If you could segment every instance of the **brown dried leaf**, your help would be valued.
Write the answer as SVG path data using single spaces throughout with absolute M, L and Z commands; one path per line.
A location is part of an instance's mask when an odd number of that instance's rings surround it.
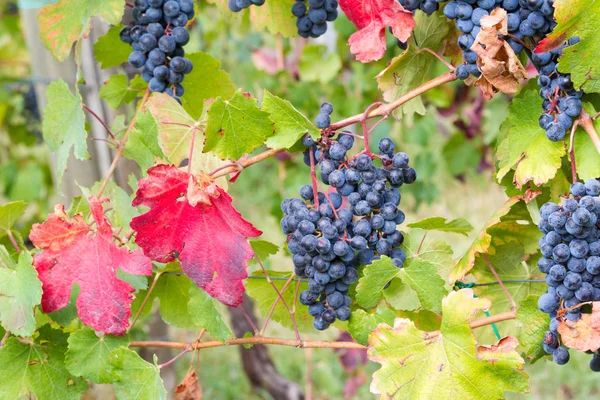
M 507 12 L 503 9 L 497 8 L 488 16 L 483 17 L 481 21 L 481 30 L 477 36 L 471 49 L 477 53 L 478 56 L 477 63 L 483 75 L 475 82 L 475 86 L 479 86 L 487 99 L 492 98 L 494 94 L 500 91 L 504 93 L 513 94 L 517 92 L 523 80 L 527 79 L 527 72 L 514 52 L 508 43 L 500 37 L 508 34 L 507 23 Z
M 565 320 L 560 321 L 558 330 L 561 335 L 563 343 L 566 347 L 573 348 L 582 351 L 597 351 L 600 347 L 600 302 L 592 302 L 592 314 L 583 314 L 580 320 L 576 322 Z
M 202 400 L 202 390 L 198 382 L 197 375 L 195 371 L 190 371 L 185 377 L 182 382 L 182 383 L 177 386 L 175 390 L 176 395 L 174 400 Z

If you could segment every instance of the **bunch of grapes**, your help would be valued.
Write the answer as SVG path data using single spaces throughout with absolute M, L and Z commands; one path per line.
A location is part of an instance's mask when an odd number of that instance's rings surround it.
M 296 0 L 292 8 L 292 13 L 297 19 L 298 34 L 302 37 L 306 38 L 310 37 L 315 38 L 322 36 L 327 30 L 327 21 L 331 22 L 335 21 L 338 15 L 337 6 L 338 8 L 338 0 Z
M 190 60 L 184 58 L 185 53 L 183 46 L 189 42 L 190 36 L 185 27 L 190 19 L 194 18 L 194 8 L 192 0 L 135 0 L 132 14 L 134 25 L 121 29 L 120 38 L 123 42 L 131 44 L 133 51 L 129 57 L 129 63 L 136 68 L 143 68 L 141 76 L 149 85 L 149 89 L 154 92 L 165 92 L 179 101 L 184 92 L 184 88 L 181 84 L 185 75 L 192 71 L 193 66 Z
M 564 48 L 570 46 L 579 42 L 579 38 L 577 37 L 569 40 L 567 44 L 549 52 L 532 54 L 532 61 L 539 72 L 538 84 L 540 87 L 540 95 L 543 100 L 543 107 L 544 111 L 539 120 L 540 127 L 544 129 L 549 140 L 556 142 L 564 139 L 566 133 L 571 127 L 574 120 L 580 115 L 583 107 L 580 99 L 583 95 L 583 91 L 579 91 L 575 89 L 569 75 L 558 72 L 558 59 L 562 54 Z
M 547 275 L 546 282 L 549 287 L 546 293 L 539 298 L 538 305 L 540 310 L 550 315 L 550 326 L 545 335 L 543 346 L 546 352 L 553 355 L 554 361 L 561 365 L 567 363 L 570 357 L 567 348 L 560 346 L 560 338 L 558 327 L 561 320 L 578 321 L 583 312 L 590 312 L 589 306 L 581 304 L 592 301 L 600 301 L 600 231 L 598 227 L 600 212 L 600 182 L 595 179 L 590 179 L 584 183 L 577 182 L 571 185 L 571 195 L 560 205 L 550 202 L 543 205 L 540 210 L 542 219 L 539 224 L 539 228 L 544 234 L 539 243 L 542 256 L 538 262 L 538 269 Z M 600 369 L 600 362 L 595 355 L 591 365 L 594 370 Z
M 432 14 L 439 9 L 439 5 L 437 0 L 397 0 L 403 7 L 405 9 L 409 11 L 415 11 L 419 9 L 426 13 L 428 15 Z
M 506 40 L 517 55 L 525 49 L 522 43 L 526 38 L 543 38 L 557 25 L 553 18 L 554 13 L 553 0 L 460 0 L 447 2 L 443 10 L 447 18 L 455 20 L 456 26 L 463 33 L 458 40 L 458 45 L 462 49 L 465 62 L 457 68 L 457 76 L 461 79 L 466 79 L 469 75 L 480 76 L 480 72 L 476 64 L 477 56 L 471 48 L 480 30 L 481 19 L 499 6 L 508 12 L 507 19 L 509 36 Z
M 320 330 L 324 330 L 337 319 L 346 320 L 350 317 L 351 300 L 348 296 L 348 288 L 358 280 L 357 268 L 361 265 L 367 265 L 384 255 L 390 257 L 394 265 L 401 269 L 407 256 L 400 247 L 404 240 L 402 233 L 395 228 L 405 220 L 404 213 L 398 208 L 401 198 L 399 188 L 405 183 L 410 184 L 416 181 L 416 172 L 409 164 L 409 157 L 403 152 L 394 153 L 394 142 L 386 137 L 379 142 L 379 155 L 370 155 L 364 152 L 352 157 L 347 154 L 354 146 L 354 137 L 346 133 L 341 133 L 335 138 L 324 136 L 316 142 L 309 136 L 305 136 L 302 141 L 307 148 L 304 154 L 306 164 L 311 165 L 311 157 L 319 167 L 321 181 L 337 191 L 325 193 L 318 192 L 315 200 L 314 186 L 306 185 L 300 189 L 301 198 L 284 199 L 281 207 L 285 215 L 281 222 L 281 228 L 288 237 L 288 250 L 292 253 L 296 276 L 309 279 L 309 289 L 300 294 L 300 302 L 309 307 L 309 312 L 314 318 L 314 326 Z M 331 104 L 325 103 L 321 108 L 321 114 L 328 116 L 332 110 Z M 373 160 L 380 160 L 383 167 L 375 167 Z M 348 201 L 349 207 L 343 208 L 344 200 Z
M 261 6 L 265 4 L 266 0 L 229 0 L 228 3 L 229 9 L 233 12 L 239 12 L 243 10 L 244 9 L 248 8 L 252 5 Z

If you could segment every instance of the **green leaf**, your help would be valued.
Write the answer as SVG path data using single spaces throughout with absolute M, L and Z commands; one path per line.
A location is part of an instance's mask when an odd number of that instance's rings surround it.
M 119 24 L 124 11 L 124 3 L 120 0 L 62 0 L 56 4 L 48 5 L 41 9 L 38 15 L 40 30 L 40 37 L 48 49 L 57 60 L 63 62 L 69 55 L 74 42 L 88 35 L 90 31 L 92 17 L 97 16 L 114 25 Z
M 160 375 L 160 371 L 157 365 L 148 363 L 144 360 L 135 352 L 126 348 L 122 347 L 111 352 L 109 360 L 116 397 L 120 400 L 130 399 L 143 400 L 161 400 L 167 398 L 167 393 Z
M 447 19 L 440 13 L 436 13 L 429 17 L 422 13 L 415 14 L 416 27 L 413 34 L 409 40 L 407 49 L 400 55 L 394 58 L 388 65 L 377 77 L 379 89 L 384 92 L 384 100 L 389 101 L 394 100 L 427 81 L 431 65 L 439 61 L 428 52 L 418 52 L 422 49 L 427 48 L 437 52 L 448 37 L 449 27 Z M 409 116 L 415 113 L 425 114 L 425 107 L 420 96 L 404 104 L 404 105 L 395 112 L 397 116 L 405 115 Z
M 378 307 L 374 313 L 367 313 L 366 311 L 359 309 L 353 311 L 349 320 L 348 327 L 348 331 L 355 340 L 359 343 L 365 345 L 367 344 L 369 334 L 374 330 L 375 330 L 380 323 L 385 323 L 389 325 L 393 324 L 395 317 L 394 312 L 384 307 Z
M 504 391 L 523 393 L 528 390 L 527 375 L 523 371 L 524 361 L 514 349 L 519 344 L 514 337 L 506 337 L 493 346 L 478 346 L 469 324 L 470 320 L 477 311 L 488 308 L 490 304 L 489 300 L 473 298 L 473 290 L 465 289 L 450 294 L 443 300 L 442 323 L 439 336 L 431 337 L 429 333 L 418 330 L 412 321 L 405 319 L 397 319 L 393 328 L 383 324 L 369 336 L 368 358 L 382 365 L 381 369 L 375 372 L 371 384 L 371 391 L 386 398 L 401 399 L 423 399 L 436 398 L 459 399 L 495 399 L 504 398 Z
M 257 271 L 250 276 L 246 283 L 247 294 L 254 300 L 259 311 L 264 316 L 268 315 L 271 308 L 278 298 L 277 294 L 269 282 L 265 279 L 263 271 Z M 314 332 L 313 319 L 308 313 L 307 307 L 302 306 L 297 302 L 295 318 L 299 332 Z M 285 290 L 283 289 L 287 281 L 283 280 L 276 280 L 272 283 L 278 288 L 290 310 L 294 303 L 298 282 L 295 280 L 289 283 Z M 293 326 L 290 315 L 281 301 L 279 301 L 272 315 L 272 319 L 287 328 L 292 330 Z M 287 279 L 291 277 L 291 272 L 267 271 L 270 278 L 283 278 Z M 298 293 L 308 289 L 307 283 L 301 282 Z
M 574 151 L 577 168 L 577 174 L 579 178 L 585 181 L 592 178 L 596 178 L 600 176 L 600 155 L 590 138 L 581 127 L 578 127 L 575 134 L 574 143 Z M 589 114 L 594 115 L 596 112 L 591 104 L 585 104 L 585 107 Z M 593 122 L 597 132 L 600 131 L 600 120 L 597 119 Z
M 288 101 L 273 95 L 265 89 L 262 110 L 268 112 L 270 119 L 274 122 L 275 135 L 268 138 L 265 144 L 271 148 L 283 148 L 288 149 L 294 145 L 301 137 L 308 133 L 315 139 L 320 136 L 320 131 Z
M 188 307 L 190 300 L 190 287 L 195 285 L 186 275 L 164 274 L 158 281 L 152 294 L 160 299 L 160 314 L 162 319 L 167 323 L 176 327 L 185 329 L 198 330 L 199 326 L 196 324 Z
M 7 203 L 3 205 L 0 205 L 0 236 L 4 235 L 8 230 L 12 229 L 13 226 L 24 213 L 27 206 L 26 202 L 20 201 L 14 201 L 16 202 Z
M 23 336 L 32 336 L 35 330 L 34 307 L 40 304 L 42 293 L 42 286 L 36 270 L 32 265 L 33 260 L 29 252 L 25 251 L 20 253 L 18 264 L 15 269 L 0 267 L 0 322 L 5 329 L 16 335 Z M 10 257 L 4 246 L 0 246 L 0 252 L 4 253 L 3 258 Z
M 533 295 L 529 295 L 520 302 L 517 311 L 517 321 L 521 324 L 521 328 L 517 337 L 521 346 L 525 349 L 525 354 L 528 360 L 532 363 L 547 355 L 543 348 L 543 344 L 545 333 L 548 329 L 550 320 L 548 314 L 541 312 L 538 307 L 538 296 Z
M 185 78 L 185 94 L 182 99 L 184 109 L 194 118 L 199 119 L 202 114 L 204 106 L 204 100 L 217 97 L 230 98 L 235 92 L 235 87 L 228 73 L 220 69 L 220 61 L 206 53 L 200 52 L 185 55 L 192 63 L 194 67 L 191 73 L 187 74 Z
M 500 129 L 507 133 L 499 146 L 496 155 L 498 162 L 498 170 L 497 177 L 499 182 L 511 169 L 515 169 L 514 184 L 519 188 L 523 187 L 527 182 L 532 181 L 538 187 L 553 179 L 561 165 L 561 159 L 566 153 L 564 142 L 551 142 L 546 136 L 544 130 L 539 127 L 538 121 L 542 102 L 537 89 L 526 91 L 515 98 L 509 107 L 510 111 L 509 116 Z
M 269 114 L 257 108 L 255 99 L 247 97 L 238 90 L 230 100 L 224 100 L 220 97 L 213 103 L 208 113 L 208 120 L 206 130 L 206 140 L 204 148 L 204 152 L 212 151 L 215 155 L 223 159 L 232 159 L 236 160 L 258 147 L 263 145 L 268 138 L 274 134 L 273 124 L 269 118 Z
M 359 305 L 367 309 L 374 308 L 381 301 L 385 285 L 400 273 L 400 269 L 393 264 L 391 258 L 383 255 L 380 260 L 376 260 L 371 264 L 363 267 L 363 275 L 359 280 L 356 289 L 356 299 Z
M 410 286 L 399 279 L 392 279 L 389 287 L 384 290 L 384 297 L 387 303 L 388 303 L 396 310 L 402 310 L 413 311 L 422 307 L 417 294 Z
M 99 337 L 92 329 L 85 327 L 70 334 L 68 341 L 68 351 L 65 356 L 65 363 L 68 370 L 75 376 L 81 376 L 95 383 L 112 383 L 112 377 L 110 373 L 109 356 L 112 351 L 122 346 L 127 347 L 130 339 L 126 336 L 121 337 L 112 335 L 104 335 Z
M 75 91 L 75 95 L 72 94 L 67 84 L 61 79 L 55 82 L 51 82 L 47 89 L 46 94 L 48 102 L 44 110 L 43 117 L 43 136 L 51 150 L 57 153 L 57 181 L 60 183 L 63 174 L 67 166 L 67 161 L 72 147 L 74 147 L 74 154 L 77 159 L 84 160 L 89 158 L 86 141 L 85 118 L 82 107 L 81 97 L 76 86 Z
M 111 27 L 106 34 L 100 37 L 94 46 L 94 54 L 96 59 L 101 66 L 102 69 L 112 68 L 120 65 L 128 60 L 129 55 L 132 51 L 131 46 L 126 43 L 121 41 L 119 36 L 120 30 L 125 26 L 121 25 L 116 25 Z
M 266 30 L 273 34 L 280 34 L 285 37 L 288 37 L 297 35 L 296 18 L 290 13 L 290 2 L 286 0 L 272 0 L 266 2 L 262 7 L 249 7 L 250 16 L 250 20 L 255 30 Z
M 277 254 L 279 250 L 278 246 L 272 243 L 265 240 L 250 240 L 249 242 L 257 258 L 263 263 L 269 256 Z
M 66 368 L 64 360 L 67 349 L 67 334 L 57 330 L 51 329 L 48 324 L 39 329 L 40 334 L 32 344 L 22 343 L 15 337 L 10 337 L 0 349 L 0 395 L 0 399 L 13 400 L 32 392 L 38 400 L 79 400 L 82 392 L 88 387 L 82 378 L 72 376 Z
M 597 38 L 597 32 L 600 27 L 600 21 L 596 18 L 600 13 L 600 2 L 596 0 L 557 0 L 554 4 L 555 11 L 554 18 L 558 24 L 546 40 L 553 42 L 557 45 L 561 45 L 569 38 L 577 36 L 581 38 L 580 43 L 562 50 L 564 55 L 560 58 L 558 68 L 562 72 L 571 74 L 571 78 L 577 88 L 581 89 L 588 93 L 600 93 L 600 68 L 597 61 L 597 55 L 600 51 L 599 44 Z
M 202 149 L 202 144 L 205 138 L 202 132 L 204 121 L 195 121 L 190 116 L 176 100 L 166 94 L 154 93 L 145 105 L 157 122 L 159 143 L 162 150 L 169 161 L 175 165 L 179 165 L 183 160 L 188 159 L 193 136 L 195 132 L 192 167 L 192 173 L 197 174 L 201 171 L 210 172 L 225 164 L 212 154 L 203 154 Z M 218 184 L 223 188 L 227 188 L 226 179 L 221 179 Z
M 147 84 L 142 79 L 134 79 L 129 83 L 125 74 L 111 75 L 109 78 L 100 89 L 99 96 L 107 101 L 110 107 L 117 109 L 126 103 L 130 102 L 142 94 Z
M 473 229 L 472 225 L 466 220 L 462 218 L 452 220 L 447 222 L 446 218 L 440 217 L 430 217 L 420 221 L 407 225 L 408 227 L 422 229 L 428 231 L 433 230 L 445 232 L 450 232 L 462 234 L 466 236 L 470 233 Z
M 299 69 L 301 80 L 309 82 L 318 82 L 322 84 L 326 84 L 338 75 L 342 65 L 339 55 L 335 52 L 329 53 L 326 45 L 309 44 L 304 47 L 301 55 Z
M 416 258 L 406 265 L 404 268 L 400 269 L 399 277 L 416 292 L 424 309 L 436 312 L 441 311 L 441 302 L 443 298 L 447 293 L 444 280 L 438 274 L 436 266 L 427 260 Z
M 222 342 L 234 337 L 234 336 L 220 310 L 221 306 L 218 300 L 211 298 L 206 292 L 195 285 L 190 286 L 188 309 L 192 319 L 196 325 L 205 329 L 214 338 Z
M 135 126 L 131 131 L 124 150 L 123 155 L 128 158 L 135 160 L 144 172 L 156 163 L 156 159 L 165 160 L 165 155 L 160 147 L 158 137 L 159 133 L 157 121 L 153 118 L 151 112 L 140 112 L 137 117 Z
M 405 238 L 403 246 L 407 256 L 407 260 L 405 266 L 409 265 L 412 260 L 418 258 L 428 261 L 436 266 L 439 275 L 444 279 L 448 276 L 454 265 L 452 248 L 445 242 L 440 240 L 433 240 L 423 237 L 424 233 L 411 231 Z

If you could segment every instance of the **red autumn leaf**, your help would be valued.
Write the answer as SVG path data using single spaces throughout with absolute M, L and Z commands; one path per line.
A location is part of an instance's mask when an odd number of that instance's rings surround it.
M 349 19 L 359 30 L 350 36 L 348 43 L 352 54 L 356 55 L 357 60 L 365 63 L 383 58 L 386 48 L 386 30 L 389 25 L 392 29 L 393 35 L 403 42 L 408 40 L 415 26 L 415 22 L 413 13 L 405 10 L 397 0 L 340 0 L 339 4 L 343 11 Z
M 178 258 L 181 263 L 182 270 L 202 289 L 225 304 L 234 307 L 241 304 L 244 288 L 242 280 L 247 278 L 247 261 L 252 258 L 253 252 L 247 240 L 248 237 L 256 237 L 263 234 L 242 218 L 232 205 L 232 198 L 208 177 L 195 177 L 178 169 L 172 165 L 157 165 L 148 170 L 148 176 L 140 181 L 133 206 L 144 205 L 151 208 L 148 212 L 133 219 L 130 226 L 136 231 L 136 242 L 148 257 L 160 262 L 170 262 Z
M 30 238 L 34 245 L 43 251 L 34 257 L 34 264 L 43 286 L 42 308 L 45 313 L 56 311 L 68 305 L 72 286 L 77 283 L 81 288 L 76 304 L 79 316 L 83 322 L 97 331 L 118 335 L 122 335 L 128 328 L 134 289 L 130 284 L 117 278 L 117 268 L 132 274 L 149 276 L 152 272 L 152 262 L 140 250 L 130 251 L 124 247 L 119 247 L 113 242 L 112 228 L 103 213 L 102 202 L 92 195 L 89 199 L 93 217 L 96 223 L 96 230 L 86 223 L 80 213 L 71 218 L 65 212 L 64 205 L 56 205 L 54 213 L 49 215 L 48 220 L 42 224 L 36 224 L 32 227 Z

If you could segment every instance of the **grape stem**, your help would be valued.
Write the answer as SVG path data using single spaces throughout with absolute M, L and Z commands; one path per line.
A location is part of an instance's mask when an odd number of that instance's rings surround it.
M 277 345 L 300 348 L 301 349 L 315 348 L 352 349 L 365 349 L 369 348 L 356 342 L 342 341 L 328 341 L 298 340 L 257 336 L 253 337 L 229 339 L 228 341 L 222 342 L 216 340 L 204 342 L 196 342 L 192 343 L 184 342 L 154 341 L 132 341 L 130 347 L 144 347 L 161 348 L 184 349 L 190 345 L 194 350 L 199 349 L 221 347 L 233 345 L 253 345 L 257 344 L 270 345 Z M 482 318 L 471 322 L 469 326 L 473 329 L 504 321 L 516 319 L 516 311 L 512 310 L 488 317 Z M 432 339 L 441 335 L 440 331 L 427 332 L 427 339 Z
M 510 302 L 512 307 L 511 306 L 512 311 L 517 309 L 517 305 L 515 301 L 507 289 L 497 273 L 491 262 L 486 254 L 483 254 L 483 257 L 485 260 L 492 273 L 496 279 L 498 283 L 506 295 Z
M 136 122 L 139 113 L 146 103 L 148 99 L 151 92 L 147 89 L 140 103 L 137 108 L 136 112 L 131 121 L 121 141 L 119 142 L 117 152 L 103 181 L 96 195 L 99 198 L 105 190 L 109 180 L 112 176 L 117 166 L 119 160 L 123 154 L 128 137 Z
M 366 121 L 369 117 L 369 112 L 376 107 L 382 106 L 385 104 L 381 102 L 375 102 L 367 107 L 367 108 L 363 114 L 361 120 L 360 120 L 363 131 L 364 142 L 365 152 L 370 158 L 374 158 L 374 155 L 370 152 L 369 135 L 371 132 L 367 127 Z M 376 126 L 382 121 L 388 118 L 389 113 L 386 113 L 382 119 L 376 124 Z
M 319 203 L 318 194 L 317 181 L 315 167 L 315 158 L 311 147 L 308 149 L 310 161 L 310 171 L 312 184 L 314 204 L 316 208 L 316 210 L 319 210 Z

